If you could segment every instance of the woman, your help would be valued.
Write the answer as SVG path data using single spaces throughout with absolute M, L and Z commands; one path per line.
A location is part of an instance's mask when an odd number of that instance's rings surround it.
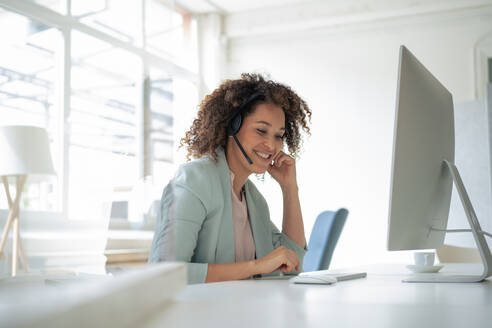
M 292 156 L 296 156 L 301 142 L 300 128 L 309 133 L 306 118 L 310 120 L 311 112 L 305 102 L 287 86 L 268 80 L 257 74 L 242 74 L 241 79 L 225 81 L 201 103 L 197 117 L 181 142 L 181 146 L 187 145 L 188 155 L 197 159 L 180 166 L 176 175 L 164 189 L 159 216 L 148 262 L 171 261 L 187 261 L 188 283 L 199 283 L 243 279 L 258 275 L 299 272 L 306 249 L 302 216 L 299 201 L 294 158 L 284 153 L 282 149 L 285 142 Z M 279 184 L 283 194 L 283 215 L 282 233 L 270 221 L 268 207 L 265 200 L 248 177 L 253 173 L 262 174 L 267 171 Z

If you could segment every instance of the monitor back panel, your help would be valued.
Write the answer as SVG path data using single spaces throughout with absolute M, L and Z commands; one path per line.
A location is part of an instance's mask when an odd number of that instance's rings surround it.
M 436 228 L 446 229 L 452 188 L 452 177 L 442 160 L 446 159 L 454 163 L 454 119 L 452 95 L 417 59 L 409 50 L 402 46 L 400 50 L 400 56 L 395 121 L 389 214 L 388 243 L 388 250 L 404 250 L 437 248 L 443 244 L 445 232 L 429 232 L 430 225 Z

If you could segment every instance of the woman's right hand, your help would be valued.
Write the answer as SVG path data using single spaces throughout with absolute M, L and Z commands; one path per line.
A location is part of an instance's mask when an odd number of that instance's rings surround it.
M 299 271 L 299 261 L 297 253 L 289 249 L 284 246 L 280 246 L 265 256 L 259 259 L 255 260 L 256 269 L 257 273 L 261 274 L 265 274 L 270 273 L 274 271 L 279 270 L 285 273 L 290 272 L 294 270 Z

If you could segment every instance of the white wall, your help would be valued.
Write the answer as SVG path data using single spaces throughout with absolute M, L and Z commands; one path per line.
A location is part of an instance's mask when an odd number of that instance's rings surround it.
M 490 180 L 491 176 L 489 116 L 492 111 L 492 106 L 488 106 L 484 100 L 462 102 L 455 104 L 455 144 L 456 150 L 455 163 L 458 168 L 475 211 L 483 230 L 492 231 L 492 201 Z M 453 187 L 448 227 L 450 229 L 469 228 L 465 219 L 465 213 L 457 192 Z M 446 235 L 445 243 L 453 245 L 468 247 L 476 247 L 473 236 L 468 233 L 451 233 Z M 489 87 L 488 99 L 492 96 L 492 88 Z M 491 238 L 486 238 L 491 248 L 492 242 Z
M 332 263 L 332 268 L 375 262 L 406 261 L 410 258 L 407 252 L 386 252 L 386 242 L 389 190 L 393 135 L 394 114 L 399 45 L 405 44 L 421 61 L 453 93 L 455 102 L 473 99 L 474 95 L 474 43 L 492 30 L 492 8 L 486 7 L 479 10 L 466 10 L 393 18 L 333 27 L 320 25 L 316 28 L 305 28 L 297 32 L 287 31 L 266 35 L 258 33 L 229 38 L 225 78 L 237 78 L 241 72 L 256 72 L 269 73 L 273 79 L 286 83 L 306 99 L 313 112 L 312 137 L 306 140 L 303 154 L 298 163 L 298 178 L 306 232 L 308 237 L 317 214 L 323 210 L 345 207 L 351 211 Z M 282 207 L 280 190 L 269 178 L 258 184 L 269 203 L 274 222 L 281 226 Z M 272 13 L 270 30 L 275 30 L 276 16 Z M 228 26 L 238 27 L 229 21 Z M 268 24 L 263 30 L 268 33 Z

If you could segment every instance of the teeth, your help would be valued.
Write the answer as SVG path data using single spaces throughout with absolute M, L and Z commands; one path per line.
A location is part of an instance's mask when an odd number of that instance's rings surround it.
M 270 155 L 262 153 L 255 152 L 257 155 L 265 159 L 267 159 L 271 156 Z

